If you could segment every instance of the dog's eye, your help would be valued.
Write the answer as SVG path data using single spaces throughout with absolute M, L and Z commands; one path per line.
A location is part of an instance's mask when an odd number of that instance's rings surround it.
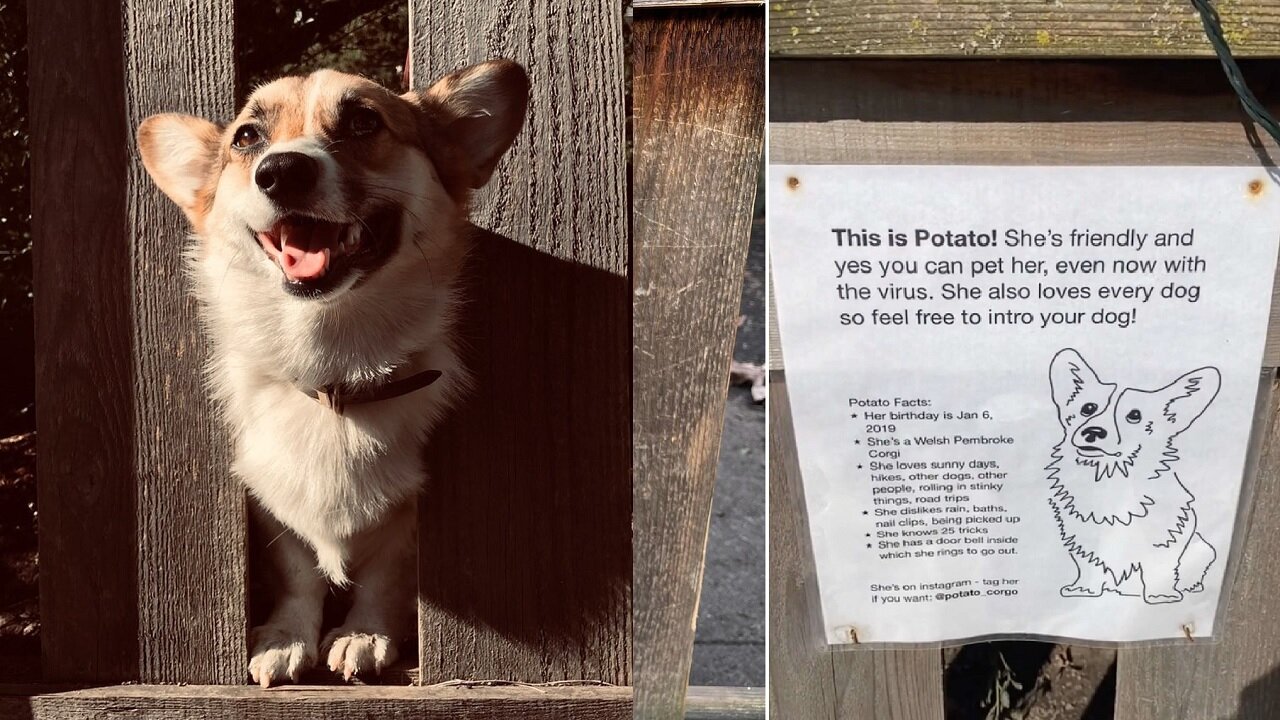
M 251 148 L 261 143 L 262 139 L 256 127 L 252 125 L 245 125 L 238 129 L 233 138 L 233 146 L 242 150 Z
M 368 107 L 356 107 L 351 110 L 346 119 L 347 133 L 356 136 L 368 135 L 375 132 L 382 127 L 382 119 L 378 112 Z
M 1091 402 L 1084 404 L 1081 408 L 1081 414 L 1087 417 L 1092 416 L 1098 412 L 1098 408 L 1097 404 Z
M 1136 424 L 1142 421 L 1142 413 L 1137 409 L 1133 409 L 1126 415 L 1126 419 L 1129 423 Z

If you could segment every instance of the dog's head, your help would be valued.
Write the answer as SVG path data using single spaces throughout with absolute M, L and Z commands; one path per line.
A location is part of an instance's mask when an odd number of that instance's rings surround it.
M 1155 390 L 1124 389 L 1117 392 L 1117 385 L 1103 382 L 1077 351 L 1068 348 L 1058 352 L 1051 363 L 1050 378 L 1052 394 L 1065 435 L 1064 448 L 1072 447 L 1077 462 L 1102 468 L 1124 468 L 1133 463 L 1145 447 L 1162 453 L 1172 438 L 1184 431 L 1205 411 L 1220 389 L 1220 372 L 1210 366 L 1188 372 L 1162 388 Z
M 523 69 L 512 61 L 494 60 L 454 72 L 425 91 L 397 95 L 363 78 L 331 71 L 281 79 L 256 89 L 236 119 L 224 126 L 190 116 L 167 114 L 146 118 L 137 131 L 142 161 L 153 180 L 185 213 L 202 243 L 224 243 L 254 260 L 254 266 L 293 298 L 332 298 L 346 292 L 399 256 L 420 255 L 423 245 L 450 238 L 471 190 L 483 186 L 522 127 L 528 99 L 528 79 Z M 433 227 L 450 229 L 433 237 Z

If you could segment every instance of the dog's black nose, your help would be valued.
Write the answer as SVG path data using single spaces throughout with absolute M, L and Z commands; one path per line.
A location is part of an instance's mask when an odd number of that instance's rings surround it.
M 283 205 L 289 205 L 308 196 L 317 184 L 320 168 L 316 160 L 305 154 L 297 152 L 272 153 L 262 159 L 255 174 L 255 182 L 265 195 Z
M 1090 426 L 1085 428 L 1080 432 L 1086 442 L 1093 443 L 1101 439 L 1105 439 L 1108 434 L 1105 429 L 1097 426 Z

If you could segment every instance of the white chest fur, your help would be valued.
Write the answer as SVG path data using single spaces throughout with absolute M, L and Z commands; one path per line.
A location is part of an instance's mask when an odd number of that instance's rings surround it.
M 447 340 L 451 290 L 421 282 L 422 268 L 392 264 L 383 268 L 358 296 L 331 303 L 288 298 L 278 289 L 279 280 L 255 271 L 242 260 L 216 252 L 195 262 L 197 286 L 213 345 L 209 381 L 231 431 L 235 447 L 234 471 L 264 507 L 315 549 L 319 565 L 334 581 L 343 582 L 353 540 L 417 492 L 426 477 L 422 454 L 427 436 L 467 381 Z M 428 387 L 391 399 L 348 407 L 340 415 L 299 390 L 335 382 L 356 384 L 381 381 L 426 369 L 440 370 L 443 377 Z

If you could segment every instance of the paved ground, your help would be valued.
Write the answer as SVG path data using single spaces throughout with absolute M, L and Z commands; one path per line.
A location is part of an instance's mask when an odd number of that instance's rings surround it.
M 765 677 L 765 406 L 753 404 L 747 387 L 730 388 L 719 463 L 691 677 L 692 685 L 764 686 Z M 742 313 L 746 318 L 738 333 L 735 360 L 760 364 L 765 360 L 764 263 L 763 215 L 757 212 L 744 282 Z

